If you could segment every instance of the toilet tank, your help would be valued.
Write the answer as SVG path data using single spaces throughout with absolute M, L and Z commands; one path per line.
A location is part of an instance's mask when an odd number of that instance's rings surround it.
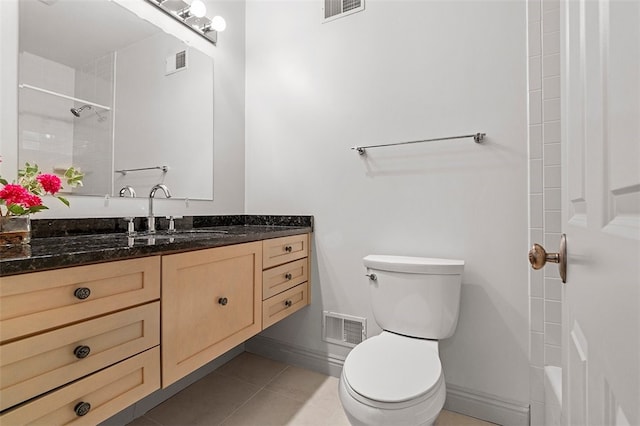
M 368 274 L 375 274 L 375 279 L 370 275 L 369 284 L 372 308 L 376 322 L 382 329 L 408 336 L 431 339 L 443 339 L 449 337 L 454 333 L 458 319 L 461 285 L 461 277 L 465 262 L 461 260 L 400 256 L 370 255 L 363 258 L 363 262 Z

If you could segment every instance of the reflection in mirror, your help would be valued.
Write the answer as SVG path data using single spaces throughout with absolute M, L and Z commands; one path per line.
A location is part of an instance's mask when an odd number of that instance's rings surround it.
M 213 66 L 211 58 L 158 28 L 112 1 L 106 0 L 20 0 L 19 93 L 19 164 L 36 163 L 46 172 L 59 172 L 73 165 L 85 172 L 84 187 L 72 189 L 74 195 L 116 195 L 127 185 L 133 187 L 140 196 L 146 196 L 155 184 L 165 183 L 178 198 L 213 199 Z

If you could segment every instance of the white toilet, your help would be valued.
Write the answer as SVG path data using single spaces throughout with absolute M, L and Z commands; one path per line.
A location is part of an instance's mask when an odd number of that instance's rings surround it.
M 370 255 L 363 259 L 369 278 L 372 308 L 376 321 L 383 331 L 380 335 L 367 339 L 355 347 L 346 358 L 340 379 L 339 390 L 340 400 L 351 424 L 355 426 L 399 426 L 432 425 L 444 406 L 446 390 L 438 349 L 438 340 L 450 337 L 456 328 L 458 317 L 461 283 L 464 261 L 414 257 Z

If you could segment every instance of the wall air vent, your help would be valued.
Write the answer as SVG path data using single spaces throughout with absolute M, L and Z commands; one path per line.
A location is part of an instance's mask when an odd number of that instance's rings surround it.
M 364 10 L 364 0 L 324 0 L 324 22 L 326 22 Z
M 166 69 L 165 75 L 173 74 L 174 73 L 183 70 L 187 68 L 187 50 L 182 50 L 173 55 L 168 56 L 165 61 Z
M 332 312 L 323 311 L 323 340 L 327 342 L 349 347 L 353 347 L 362 342 L 366 337 L 366 319 Z

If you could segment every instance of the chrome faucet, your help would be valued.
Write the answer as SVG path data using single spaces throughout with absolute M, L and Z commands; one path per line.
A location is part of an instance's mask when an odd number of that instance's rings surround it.
M 125 185 L 124 187 L 120 189 L 119 194 L 120 197 L 125 197 L 127 192 L 129 193 L 130 197 L 134 198 L 136 197 L 136 193 L 133 187 L 129 185 Z
M 149 196 L 148 221 L 148 233 L 156 233 L 155 224 L 155 218 L 153 212 L 153 200 L 155 196 L 156 190 L 161 189 L 164 193 L 166 198 L 171 198 L 171 193 L 167 186 L 163 184 L 156 184 L 151 190 Z

